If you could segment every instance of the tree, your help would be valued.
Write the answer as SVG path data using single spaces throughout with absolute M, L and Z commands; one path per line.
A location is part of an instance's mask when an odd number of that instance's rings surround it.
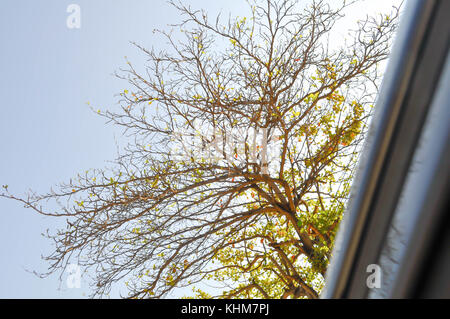
M 319 0 L 302 8 L 294 1 L 267 0 L 250 2 L 251 16 L 231 18 L 223 25 L 219 16 L 212 24 L 204 11 L 196 11 L 179 3 L 173 3 L 185 19 L 176 27 L 184 38 L 176 41 L 171 32 L 160 31 L 172 48 L 160 52 L 137 45 L 149 62 L 141 72 L 130 63 L 116 75 L 131 85 L 120 94 L 120 110 L 97 111 L 101 116 L 122 127 L 132 139 L 110 169 L 88 171 L 44 195 L 30 194 L 26 199 L 13 195 L 6 188 L 2 196 L 18 200 L 43 215 L 67 217 L 67 227 L 47 236 L 55 242 L 55 251 L 45 259 L 50 263 L 49 274 L 64 269 L 74 258 L 79 265 L 95 271 L 93 296 L 103 296 L 116 284 L 126 279 L 130 298 L 162 298 L 177 287 L 191 286 L 208 279 L 223 284 L 224 290 L 217 296 L 225 298 L 317 298 L 321 290 L 337 227 L 341 218 L 380 77 L 377 65 L 388 57 L 390 41 L 397 24 L 398 9 L 390 16 L 381 16 L 360 21 L 351 43 L 340 49 L 332 50 L 327 46 L 327 37 L 348 3 L 335 8 Z M 55 200 L 60 206 L 59 212 L 51 212 L 40 206 L 48 200 Z M 211 297 L 207 292 L 194 288 L 198 297 Z

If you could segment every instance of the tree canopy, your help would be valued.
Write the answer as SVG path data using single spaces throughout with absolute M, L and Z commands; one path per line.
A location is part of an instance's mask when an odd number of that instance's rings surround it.
M 221 16 L 211 21 L 204 10 L 194 10 L 179 3 L 172 3 L 182 14 L 182 21 L 172 29 L 178 33 L 159 31 L 171 48 L 161 51 L 136 44 L 147 60 L 143 68 L 129 63 L 116 74 L 129 85 L 120 95 L 119 107 L 95 112 L 122 128 L 131 139 L 111 168 L 88 171 L 44 195 L 32 194 L 25 198 L 10 194 L 6 187 L 2 195 L 22 202 L 41 214 L 67 218 L 66 228 L 47 235 L 55 244 L 54 253 L 44 258 L 50 263 L 49 274 L 63 269 L 72 261 L 94 272 L 92 296 L 104 296 L 114 285 L 126 280 L 130 298 L 162 298 L 177 288 L 192 286 L 196 297 L 247 298 L 317 298 L 322 288 L 338 224 L 342 217 L 353 175 L 376 95 L 380 78 L 379 63 L 388 57 L 391 39 L 397 25 L 398 11 L 361 20 L 342 49 L 328 47 L 329 37 L 348 3 L 332 6 L 323 1 L 312 1 L 306 5 L 292 1 L 249 1 L 250 15 L 246 17 L 230 17 L 223 24 Z M 207 281 L 222 285 L 222 289 L 203 291 L 195 285 Z M 56 201 L 61 209 L 55 212 L 47 211 L 45 203 L 50 200 Z

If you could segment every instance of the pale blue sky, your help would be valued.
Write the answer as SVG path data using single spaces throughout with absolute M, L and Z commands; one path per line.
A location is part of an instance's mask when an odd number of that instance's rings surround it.
M 158 43 L 151 31 L 155 28 L 167 28 L 166 24 L 180 22 L 178 13 L 164 0 L 114 0 L 40 0 L 3 0 L 0 12 L 0 92 L 2 99 L 0 109 L 0 184 L 8 184 L 11 193 L 22 194 L 29 189 L 44 193 L 52 186 L 88 169 L 102 167 L 116 156 L 115 138 L 120 138 L 120 129 L 104 125 L 104 120 L 92 113 L 86 103 L 105 109 L 116 103 L 114 95 L 126 88 L 126 83 L 115 78 L 112 73 L 125 64 L 124 56 L 136 64 L 143 63 L 142 56 L 128 41 L 135 41 L 147 47 L 163 48 L 164 43 Z M 57 275 L 41 280 L 24 269 L 45 271 L 47 264 L 42 261 L 40 256 L 51 251 L 51 243 L 40 235 L 48 228 L 53 229 L 65 221 L 38 215 L 15 202 L 0 198 L 0 298 L 83 298 L 89 292 L 87 282 L 82 282 L 82 289 L 68 289 L 63 275 L 62 289 L 58 291 L 59 283 Z M 222 1 L 188 0 L 193 7 L 206 9 L 213 14 L 221 9 L 243 15 L 247 7 L 242 0 Z M 349 23 L 368 12 L 381 11 L 400 1 L 388 0 L 367 0 L 350 11 Z M 67 6 L 76 2 L 81 8 L 81 29 L 70 29 L 66 28 Z M 111 296 L 117 296 L 117 290 Z

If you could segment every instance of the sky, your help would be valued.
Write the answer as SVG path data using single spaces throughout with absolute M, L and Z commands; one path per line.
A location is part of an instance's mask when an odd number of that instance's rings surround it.
M 157 29 L 169 29 L 168 25 L 180 22 L 179 13 L 164 0 L 70 0 L 3 0 L 0 15 L 0 39 L 2 46 L 0 53 L 0 95 L 2 99 L 0 106 L 0 185 L 8 185 L 10 192 L 21 195 L 30 190 L 42 193 L 61 182 L 67 181 L 78 173 L 95 168 L 102 168 L 117 156 L 117 145 L 123 141 L 120 129 L 106 124 L 104 120 L 92 112 L 87 104 L 103 110 L 115 106 L 117 99 L 116 94 L 124 90 L 126 83 L 114 77 L 113 72 L 126 65 L 125 55 L 133 64 L 145 63 L 143 57 L 129 41 L 134 41 L 146 47 L 164 49 L 165 45 L 151 30 Z M 44 279 L 38 278 L 32 271 L 45 272 L 49 265 L 40 257 L 52 252 L 51 242 L 40 235 L 48 229 L 53 230 L 64 224 L 65 220 L 38 215 L 17 202 L 0 198 L 0 298 L 86 298 L 89 294 L 88 282 L 82 279 L 80 288 L 69 288 L 67 284 L 67 274 L 56 274 Z M 348 10 L 346 18 L 338 23 L 338 33 L 345 34 L 346 30 L 355 26 L 355 21 L 370 13 L 385 12 L 393 5 L 399 5 L 399 0 L 365 0 Z M 220 11 L 240 15 L 249 10 L 244 0 L 215 1 L 195 0 L 182 0 L 194 8 L 204 8 L 212 17 Z M 70 4 L 77 4 L 80 9 L 80 28 L 68 28 L 66 21 L 70 13 L 66 11 Z M 119 297 L 119 290 L 113 290 L 110 297 Z

